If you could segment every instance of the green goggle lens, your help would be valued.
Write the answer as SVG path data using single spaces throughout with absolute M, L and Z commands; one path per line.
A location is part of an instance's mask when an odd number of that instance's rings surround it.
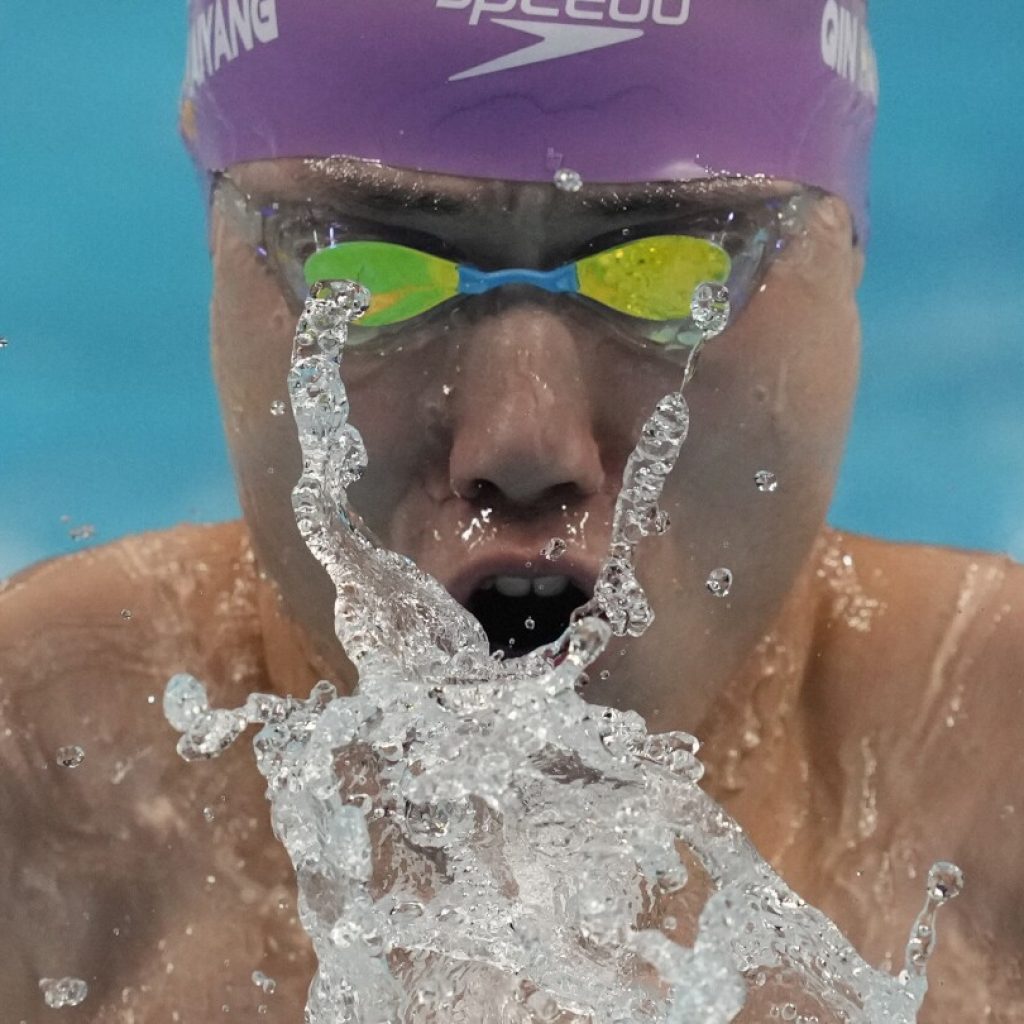
M 319 250 L 307 259 L 304 266 L 304 275 L 308 286 L 319 280 L 354 280 L 365 286 L 371 292 L 371 305 L 359 321 L 359 326 L 374 327 L 386 326 L 416 317 L 458 294 L 459 274 L 457 264 L 418 250 L 396 244 L 374 241 L 352 241 Z
M 378 241 L 349 241 L 319 250 L 305 261 L 304 276 L 308 286 L 319 280 L 357 280 L 371 292 L 371 305 L 359 322 L 362 327 L 383 327 L 413 318 L 462 293 L 476 294 L 510 283 L 524 282 L 548 291 L 579 294 L 621 314 L 649 321 L 663 322 L 688 319 L 693 291 L 702 282 L 726 282 L 732 266 L 725 249 L 705 239 L 681 235 L 664 235 L 643 238 L 611 248 L 550 271 L 508 269 L 485 273 L 406 246 Z

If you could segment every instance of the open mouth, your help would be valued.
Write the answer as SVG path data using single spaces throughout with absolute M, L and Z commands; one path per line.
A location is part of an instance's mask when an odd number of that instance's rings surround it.
M 506 658 L 517 657 L 558 639 L 568 626 L 572 612 L 588 600 L 589 595 L 566 575 L 534 576 L 498 575 L 483 580 L 472 592 L 465 605 L 481 624 L 489 640 L 491 652 L 503 651 Z

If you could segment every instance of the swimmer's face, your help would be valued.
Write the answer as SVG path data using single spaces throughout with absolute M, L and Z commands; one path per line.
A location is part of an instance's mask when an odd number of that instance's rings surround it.
M 351 418 L 366 440 L 370 466 L 350 497 L 377 536 L 439 579 L 459 601 L 479 611 L 494 646 L 535 646 L 588 594 L 606 547 L 623 468 L 641 424 L 660 397 L 679 386 L 685 354 L 628 341 L 610 322 L 572 301 L 521 285 L 466 300 L 424 323 L 411 322 L 381 342 L 347 349 L 343 371 L 351 402 Z M 859 326 L 854 299 L 861 263 L 844 203 L 824 197 L 811 204 L 804 233 L 781 254 L 729 330 L 709 343 L 686 393 L 691 411 L 691 433 L 661 502 L 673 523 L 669 531 L 640 545 L 637 567 L 658 619 L 641 641 L 616 642 L 593 672 L 588 695 L 600 702 L 637 709 L 653 728 L 698 728 L 713 699 L 771 628 L 809 556 L 832 493 L 855 385 Z M 482 268 L 549 267 L 581 255 L 595 240 L 665 222 L 666 212 L 648 189 L 623 190 L 621 203 L 587 202 L 609 187 L 567 194 L 550 185 L 485 182 L 377 169 L 368 174 L 351 163 L 278 160 L 236 166 L 231 176 L 251 195 L 285 201 L 312 198 L 371 228 L 373 237 L 413 246 L 426 238 L 456 259 Z M 298 536 L 289 499 L 301 462 L 293 421 L 270 413 L 272 402 L 283 400 L 296 314 L 294 300 L 233 221 L 214 210 L 214 364 L 243 508 L 261 566 L 277 585 L 286 610 L 339 672 L 342 664 L 331 629 L 333 588 Z M 735 582 L 726 599 L 711 597 L 704 581 L 716 567 L 729 567 Z M 715 202 L 714 186 L 673 186 L 678 203 Z M 761 181 L 718 197 L 733 205 L 771 187 Z M 780 481 L 775 493 L 763 493 L 754 483 L 758 470 L 771 470 Z M 566 554 L 551 562 L 540 553 L 553 537 L 565 541 Z

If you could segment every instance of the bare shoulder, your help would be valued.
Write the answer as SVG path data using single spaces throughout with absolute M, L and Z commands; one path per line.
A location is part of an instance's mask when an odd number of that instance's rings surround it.
M 931 802 L 935 820 L 950 843 L 977 850 L 981 836 L 1015 838 L 1015 851 L 1024 850 L 1024 761 L 1021 742 L 1024 717 L 1024 566 L 996 554 L 881 542 L 874 539 L 835 534 L 826 560 L 825 591 L 818 632 L 825 637 L 820 647 L 848 735 L 872 735 L 889 760 L 889 785 L 892 798 L 920 808 Z
M 36 563 L 0 582 L 0 607 L 5 611 L 0 626 L 6 626 L 12 615 L 35 612 L 40 602 L 56 602 L 53 610 L 59 612 L 81 606 L 88 611 L 92 600 L 101 594 L 112 599 L 139 596 L 142 590 L 116 592 L 117 585 L 136 587 L 167 578 L 174 574 L 194 574 L 203 564 L 214 567 L 240 555 L 245 537 L 242 523 L 234 522 L 200 525 L 186 524 L 169 529 L 126 536 L 114 541 Z
M 165 944 L 186 943 L 173 956 L 181 970 L 183 1003 L 209 951 L 187 938 L 201 908 L 214 917 L 255 887 L 251 876 L 237 871 L 225 881 L 213 840 L 219 833 L 203 819 L 203 807 L 231 808 L 231 842 L 255 832 L 262 819 L 262 785 L 243 749 L 232 749 L 216 764 L 186 764 L 175 752 L 176 734 L 162 717 L 161 695 L 169 675 L 186 670 L 204 679 L 216 704 L 230 703 L 229 689 L 260 689 L 262 660 L 254 601 L 254 572 L 242 526 L 233 523 L 141 535 L 36 566 L 8 581 L 0 592 L 0 876 L 0 916 L 18 940 L 0 964 L 0 996 L 11 1019 L 41 1020 L 40 977 L 78 976 L 89 984 L 90 1021 L 167 1020 L 162 992 L 178 978 L 163 961 Z M 141 984 L 152 1016 L 121 1016 L 123 993 Z M 245 852 L 253 869 L 264 867 L 261 853 Z M 63 746 L 80 750 L 71 762 L 57 754 Z M 209 880 L 200 897 L 195 890 L 203 878 Z M 215 1012 L 204 1005 L 200 1020 Z M 261 834 L 259 848 L 273 845 Z
M 949 859 L 962 867 L 969 887 L 948 916 L 947 944 L 938 973 L 957 971 L 951 951 L 955 945 L 985 980 L 993 1005 L 1022 997 L 1024 926 L 1019 911 L 1024 895 L 1024 743 L 1024 567 L 1000 555 L 906 544 L 832 533 L 823 545 L 818 573 L 820 587 L 816 650 L 821 698 L 815 720 L 829 739 L 843 818 L 865 846 L 887 851 L 872 870 L 888 874 L 888 901 L 905 903 L 901 916 L 921 898 L 921 874 L 934 860 Z M 1002 948 L 1004 955 L 977 962 L 980 953 Z
M 251 558 L 242 524 L 235 522 L 204 526 L 190 525 L 123 538 L 110 544 L 41 562 L 0 583 L 0 665 L 23 663 L 27 669 L 48 670 L 54 656 L 103 658 L 106 650 L 123 651 L 143 643 L 150 643 L 163 634 L 174 635 L 178 642 L 196 626 L 197 630 L 252 580 Z
M 262 662 L 254 603 L 254 571 L 241 524 L 228 523 L 211 526 L 188 526 L 125 538 L 113 543 L 39 564 L 8 580 L 0 590 L 0 763 L 14 784 L 42 785 L 40 771 L 49 771 L 58 747 L 90 743 L 91 760 L 106 759 L 104 770 L 114 777 L 150 744 L 168 741 L 160 703 L 163 687 L 173 673 L 190 672 L 212 684 L 213 692 L 226 703 L 231 682 L 257 687 Z
M 1003 555 L 930 546 L 894 543 L 832 531 L 823 544 L 818 564 L 820 657 L 828 665 L 828 675 L 856 685 L 858 707 L 869 716 L 873 710 L 921 739 L 972 721 L 979 728 L 993 702 L 976 707 L 982 695 L 1024 707 L 1024 567 Z M 913 729 L 905 719 L 914 715 Z

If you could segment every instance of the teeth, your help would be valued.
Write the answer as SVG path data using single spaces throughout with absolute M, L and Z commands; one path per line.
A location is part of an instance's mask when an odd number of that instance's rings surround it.
M 528 577 L 506 576 L 498 576 L 495 580 L 495 587 L 500 594 L 507 597 L 524 597 L 531 591 L 531 581 Z
M 511 576 L 499 576 L 493 579 L 493 587 L 503 596 L 518 598 L 527 596 L 532 591 L 534 595 L 542 597 L 552 597 L 557 596 L 564 592 L 569 584 L 568 576 L 558 576 L 531 577 Z
M 550 597 L 557 596 L 564 592 L 569 583 L 568 577 L 563 576 L 547 576 L 535 578 L 532 582 L 534 593 L 543 597 Z

